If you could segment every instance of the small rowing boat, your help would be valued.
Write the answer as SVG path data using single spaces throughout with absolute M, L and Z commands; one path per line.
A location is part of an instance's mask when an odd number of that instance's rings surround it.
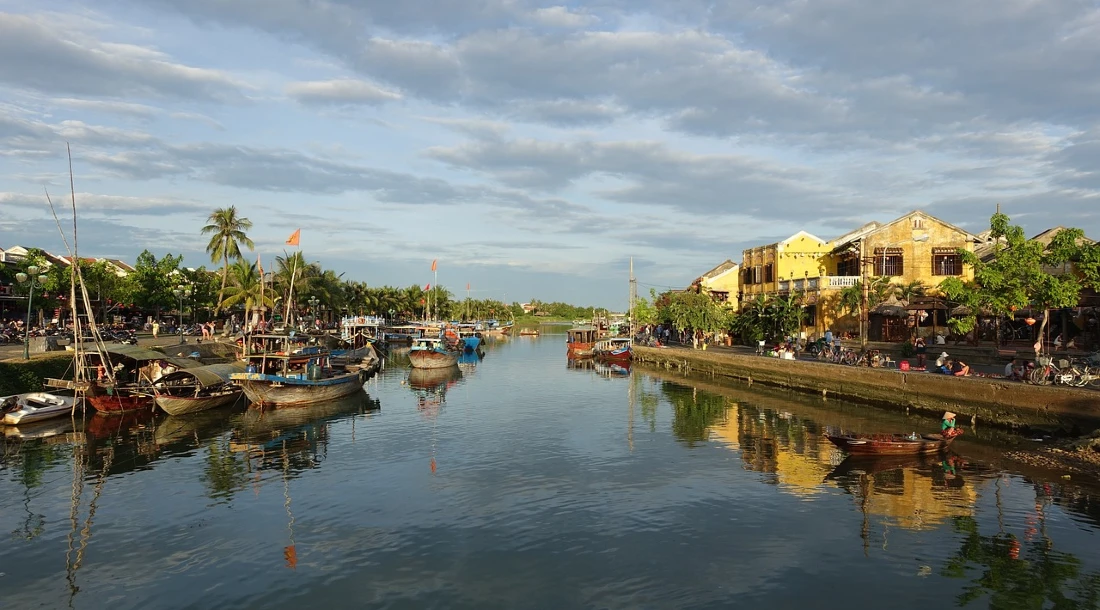
M 34 392 L 0 398 L 0 414 L 2 414 L 2 423 L 10 425 L 24 424 L 69 414 L 73 408 L 75 397 L 71 396 L 63 396 L 42 392 Z
M 935 453 L 943 451 L 954 441 L 954 437 L 946 438 L 939 434 L 920 435 L 888 434 L 851 434 L 847 435 L 827 435 L 828 440 L 851 455 L 922 455 Z

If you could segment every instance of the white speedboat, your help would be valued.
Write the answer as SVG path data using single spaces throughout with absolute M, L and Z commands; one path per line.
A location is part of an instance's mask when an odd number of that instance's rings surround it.
M 34 392 L 0 398 L 0 410 L 3 414 L 2 423 L 10 425 L 24 424 L 69 414 L 73 407 L 76 397 L 68 396 L 63 396 L 42 392 Z

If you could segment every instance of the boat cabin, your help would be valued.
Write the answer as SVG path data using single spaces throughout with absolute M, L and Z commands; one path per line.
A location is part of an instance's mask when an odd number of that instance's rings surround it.
M 572 344 L 594 344 L 597 340 L 599 330 L 593 327 L 580 327 L 567 330 L 567 343 Z
M 309 345 L 309 336 L 293 335 L 253 335 L 250 339 L 248 354 L 245 358 L 246 372 L 285 377 L 304 378 L 310 373 L 312 367 L 317 366 L 317 371 L 313 375 L 320 375 L 320 371 L 330 367 L 328 350 L 316 345 Z

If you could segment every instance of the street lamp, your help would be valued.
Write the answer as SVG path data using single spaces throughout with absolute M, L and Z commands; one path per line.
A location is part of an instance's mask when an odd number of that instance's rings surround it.
M 185 298 L 190 297 L 192 291 L 191 290 L 190 286 L 180 285 L 172 291 L 179 301 L 179 324 L 180 344 L 185 343 L 184 335 L 183 314 L 183 302 Z
M 310 305 L 311 315 L 313 322 L 313 326 L 316 327 L 317 323 L 317 307 L 320 302 L 315 296 L 311 296 L 306 302 Z
M 22 272 L 16 274 L 16 279 L 19 284 L 29 283 L 29 290 L 24 342 L 24 349 L 23 356 L 24 360 L 29 360 L 29 337 L 31 314 L 33 307 L 33 295 L 35 286 L 43 286 L 47 279 L 45 274 L 39 275 L 40 270 L 36 265 L 32 265 L 27 268 L 26 273 Z

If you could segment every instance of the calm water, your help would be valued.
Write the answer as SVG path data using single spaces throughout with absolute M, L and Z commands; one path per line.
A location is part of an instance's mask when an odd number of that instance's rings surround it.
M 769 608 L 1097 607 L 1100 590 L 1100 507 L 1093 492 L 1070 481 L 1034 479 L 994 466 L 996 437 L 961 445 L 953 462 L 861 463 L 844 459 L 821 435 L 829 426 L 868 431 L 928 429 L 936 423 L 857 407 L 656 374 L 567 367 L 562 335 L 496 341 L 481 362 L 463 364 L 461 376 L 412 375 L 396 361 L 367 386 L 369 396 L 340 404 L 257 413 L 238 409 L 187 418 L 92 419 L 85 431 L 35 440 L 6 439 L 0 473 L 0 608 L 433 608 Z

